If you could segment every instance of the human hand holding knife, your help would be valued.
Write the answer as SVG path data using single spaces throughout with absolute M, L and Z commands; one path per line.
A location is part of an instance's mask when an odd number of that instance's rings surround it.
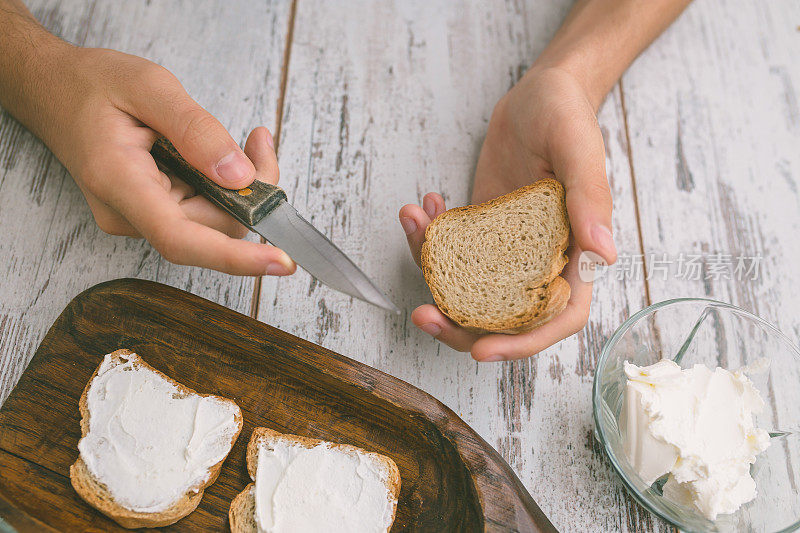
M 167 139 L 159 138 L 152 147 L 151 154 L 157 163 L 193 187 L 195 191 L 214 203 L 251 230 L 259 234 L 272 244 L 282 249 L 298 264 L 319 281 L 339 291 L 395 313 L 401 312 L 387 297 L 344 253 L 300 215 L 288 201 L 285 193 L 280 187 L 256 180 L 246 188 L 235 190 L 223 188 L 190 165 Z

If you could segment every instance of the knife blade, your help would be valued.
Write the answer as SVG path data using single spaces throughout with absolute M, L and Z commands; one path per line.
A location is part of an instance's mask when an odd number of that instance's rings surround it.
M 378 287 L 337 247 L 324 235 L 300 215 L 288 201 L 285 192 L 275 185 L 256 181 L 246 188 L 238 190 L 224 189 L 186 162 L 171 143 L 164 138 L 159 138 L 153 146 L 151 153 L 158 164 L 194 187 L 196 191 L 220 207 L 250 229 L 259 234 L 272 244 L 282 249 L 299 265 L 316 279 L 334 289 L 382 308 L 397 313 L 401 312 Z

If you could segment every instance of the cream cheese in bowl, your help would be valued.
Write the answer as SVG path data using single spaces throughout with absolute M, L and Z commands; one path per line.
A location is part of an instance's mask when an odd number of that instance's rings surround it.
M 604 345 L 597 362 L 592 394 L 595 434 L 612 467 L 631 496 L 646 509 L 686 533 L 714 533 L 731 532 L 786 533 L 800 528 L 800 348 L 770 323 L 733 305 L 706 299 L 689 298 L 664 301 L 645 308 L 625 320 Z M 741 504 L 736 512 L 723 512 L 751 495 L 751 479 L 755 484 L 755 498 Z M 688 390 L 680 404 L 670 400 L 678 388 Z M 771 443 L 764 451 L 763 433 L 756 428 L 768 429 Z M 711 483 L 720 482 L 731 490 L 712 490 Z M 646 395 L 650 403 L 647 411 L 641 401 Z M 677 405 L 687 408 L 677 412 Z
M 663 488 L 664 497 L 697 510 L 710 520 L 714 520 L 721 514 L 735 513 L 742 505 L 756 498 L 757 486 L 749 472 L 758 455 L 769 447 L 770 437 L 766 430 L 755 427 L 753 417 L 764 408 L 764 402 L 756 388 L 742 370 L 734 372 L 718 367 L 713 370 L 700 363 L 683 370 L 675 361 L 665 359 L 648 366 L 639 367 L 626 361 L 623 369 L 627 378 L 619 425 L 624 429 L 624 453 L 647 485 L 664 476 L 668 476 Z

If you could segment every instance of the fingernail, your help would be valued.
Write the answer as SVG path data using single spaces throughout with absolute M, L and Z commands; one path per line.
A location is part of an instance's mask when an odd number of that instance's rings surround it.
M 272 134 L 271 134 L 268 129 L 266 133 L 267 135 L 267 142 L 270 147 L 270 148 L 274 149 L 274 140 Z
M 217 164 L 215 169 L 217 174 L 225 184 L 229 184 L 233 186 L 241 184 L 242 180 L 249 176 L 251 169 L 249 161 L 244 154 L 238 151 L 232 151 L 221 159 Z
M 616 249 L 612 234 L 609 228 L 600 224 L 594 224 L 591 229 L 590 234 L 596 245 L 605 253 L 601 254 L 610 262 L 616 255 Z
M 441 333 L 441 327 L 434 323 L 427 323 L 420 326 L 422 330 L 430 335 L 435 337 Z
M 279 263 L 268 263 L 266 270 L 266 275 L 288 275 L 290 271 L 283 264 Z
M 401 217 L 400 222 L 406 234 L 409 235 L 417 231 L 417 225 L 413 218 L 407 217 Z
M 505 360 L 503 356 L 501 355 L 494 354 L 486 357 L 480 360 L 480 362 L 496 362 L 503 361 Z
M 282 252 L 280 256 L 274 261 L 268 264 L 265 271 L 267 275 L 289 275 L 293 270 L 293 262 L 285 252 Z
M 423 208 L 426 213 L 432 219 L 434 218 L 435 210 L 435 205 L 434 201 L 427 197 L 423 198 Z

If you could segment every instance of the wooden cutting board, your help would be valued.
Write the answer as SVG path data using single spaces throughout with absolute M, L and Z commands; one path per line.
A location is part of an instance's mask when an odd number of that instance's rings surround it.
M 443 404 L 409 384 L 333 352 L 188 293 L 149 281 L 125 279 L 99 284 L 76 297 L 56 320 L 12 393 L 0 410 L 0 516 L 20 531 L 114 531 L 123 529 L 79 499 L 69 483 L 68 470 L 76 458 L 80 435 L 78 401 L 83 388 L 104 355 L 119 348 L 130 348 L 159 370 L 199 392 L 234 398 L 243 411 L 244 429 L 223 466 L 217 482 L 207 489 L 197 510 L 167 529 L 178 531 L 227 531 L 229 501 L 250 482 L 245 465 L 245 449 L 253 427 L 266 426 L 280 431 L 354 445 L 389 456 L 397 463 L 403 480 L 393 531 L 556 531 L 501 456 Z

